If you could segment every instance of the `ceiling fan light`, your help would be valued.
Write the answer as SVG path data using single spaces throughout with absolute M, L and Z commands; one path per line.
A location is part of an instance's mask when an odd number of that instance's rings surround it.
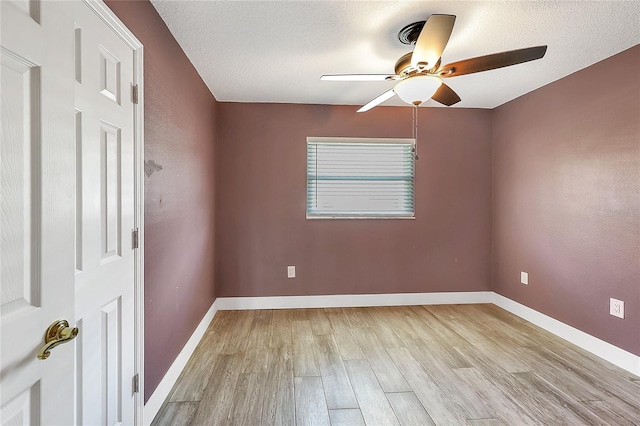
M 420 75 L 407 78 L 396 84 L 394 88 L 395 93 L 406 103 L 414 105 L 418 105 L 432 97 L 438 89 L 442 83 L 442 81 L 439 77 L 433 76 Z

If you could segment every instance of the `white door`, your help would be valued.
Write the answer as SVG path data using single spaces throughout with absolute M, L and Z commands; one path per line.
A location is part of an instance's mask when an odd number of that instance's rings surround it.
M 75 174 L 70 172 L 74 166 L 73 77 L 73 16 L 70 2 L 0 1 L 1 95 L 1 238 L 0 278 L 1 292 L 0 322 L 1 340 L 0 376 L 1 396 L 0 425 L 72 424 L 74 400 L 73 344 L 67 343 L 53 349 L 48 360 L 38 360 L 36 356 L 43 343 L 45 330 L 52 322 L 59 319 L 74 320 L 74 196 Z
M 1 424 L 105 425 L 134 423 L 134 255 L 132 235 L 134 224 L 134 106 L 132 102 L 133 52 L 88 5 L 81 1 L 61 2 L 30 0 L 1 1 L 2 47 L 2 159 L 1 188 L 2 197 L 1 232 L 2 254 L 0 266 L 2 293 L 0 317 L 1 336 Z M 63 318 L 80 329 L 75 341 L 55 347 L 46 361 L 35 358 L 44 341 L 44 333 L 50 323 Z
M 132 99 L 134 52 L 96 13 L 83 2 L 76 2 L 74 14 L 75 34 L 75 82 L 76 168 L 78 178 L 76 228 L 75 321 L 80 331 L 76 340 L 77 424 L 95 425 L 134 424 L 134 397 L 133 380 L 135 367 L 134 360 L 134 251 L 132 233 L 134 226 L 134 106 Z

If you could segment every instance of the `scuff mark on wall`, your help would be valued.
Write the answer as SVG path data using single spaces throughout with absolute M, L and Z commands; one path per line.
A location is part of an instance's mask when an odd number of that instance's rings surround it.
M 147 177 L 149 177 L 155 172 L 163 169 L 163 166 L 155 163 L 153 160 L 147 160 L 149 161 L 145 161 L 145 166 L 144 170 Z

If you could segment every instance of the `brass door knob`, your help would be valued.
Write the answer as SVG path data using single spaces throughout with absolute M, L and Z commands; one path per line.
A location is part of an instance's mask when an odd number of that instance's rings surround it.
M 70 327 L 67 320 L 57 320 L 48 327 L 45 336 L 45 344 L 39 351 L 37 357 L 42 360 L 47 359 L 50 355 L 50 350 L 63 343 L 73 340 L 77 335 L 79 331 L 77 327 Z

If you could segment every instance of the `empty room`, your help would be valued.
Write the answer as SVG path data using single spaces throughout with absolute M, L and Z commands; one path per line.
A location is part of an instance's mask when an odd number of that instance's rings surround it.
M 640 1 L 467 1 L 1 0 L 1 196 L 0 425 L 417 425 L 640 425 Z

